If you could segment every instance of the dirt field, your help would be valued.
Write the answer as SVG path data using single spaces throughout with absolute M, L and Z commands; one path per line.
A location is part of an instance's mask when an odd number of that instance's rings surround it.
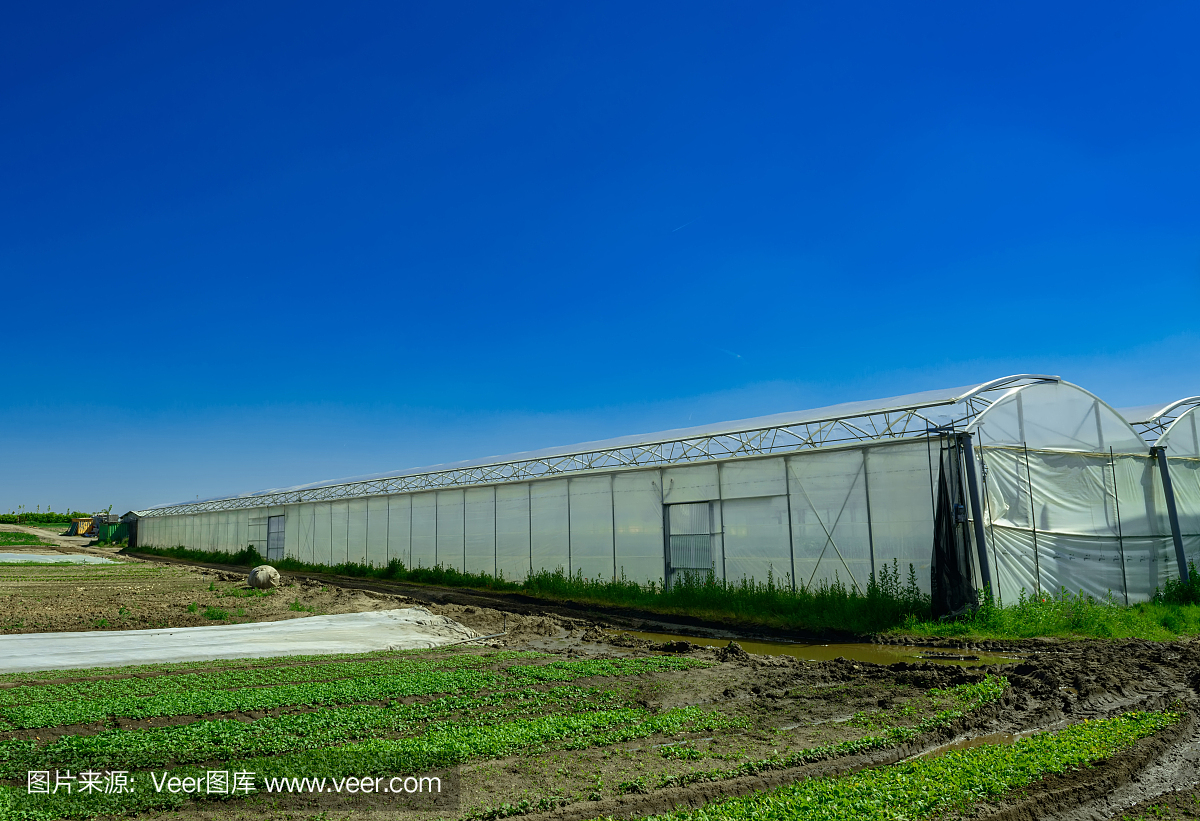
M 587 678 L 570 683 L 654 718 L 692 707 L 721 718 L 713 727 L 583 745 L 545 743 L 521 752 L 469 760 L 458 769 L 460 804 L 445 817 L 486 821 L 507 816 L 572 821 L 607 816 L 638 817 L 823 775 L 888 764 L 977 737 L 990 741 L 1140 709 L 1196 709 L 1200 667 L 1200 640 L 1171 643 L 1037 641 L 987 646 L 1020 658 L 1010 663 L 962 667 L 925 662 L 881 665 L 842 659 L 813 663 L 786 656 L 749 655 L 737 647 L 701 647 L 684 642 L 657 644 L 618 633 L 602 618 L 584 618 L 523 606 L 520 613 L 451 601 L 456 594 L 433 590 L 419 597 L 340 587 L 327 580 L 295 579 L 269 596 L 252 595 L 239 574 L 133 559 L 106 567 L 0 567 L 0 620 L 7 632 L 185 626 L 214 623 L 203 614 L 209 607 L 229 613 L 227 622 L 303 618 L 310 613 L 358 612 L 421 604 L 487 635 L 507 631 L 475 653 L 532 650 L 551 654 L 535 664 L 592 659 L 691 659 L 707 665 L 692 669 Z M 971 815 L 994 819 L 1200 818 L 1200 727 L 1191 719 L 1091 768 L 1043 780 L 998 804 L 975 807 Z M 862 738 L 886 727 L 913 727 L 945 706 L 929 696 L 930 689 L 975 684 L 989 675 L 1004 675 L 1011 686 L 1001 699 L 942 726 L 888 747 L 835 754 L 791 766 L 756 765 L 752 762 L 785 761 L 789 754 Z M 437 813 L 401 812 L 378 796 L 254 797 L 233 804 L 204 802 L 182 808 L 186 813 L 213 819 L 256 818 L 431 817 Z M 63 736 L 86 736 L 110 729 L 134 730 L 228 719 L 247 724 L 269 717 L 301 716 L 312 707 L 126 719 L 4 732 L 5 740 L 46 743 Z M 969 656 L 973 648 L 947 642 L 942 649 Z M 423 704 L 422 698 L 405 698 L 399 705 Z M 473 717 L 454 719 L 474 727 Z M 697 778 L 694 772 L 725 773 Z

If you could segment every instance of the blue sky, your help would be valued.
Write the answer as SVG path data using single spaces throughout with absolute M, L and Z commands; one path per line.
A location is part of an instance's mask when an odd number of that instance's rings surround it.
M 979 381 L 1012 372 L 1056 372 L 1123 406 L 1200 393 L 1200 94 L 1196 4 L 715 3 L 242 3 L 30 4 L 9 10 L 0 38 L 0 275 L 6 307 L 0 421 L 0 505 L 117 509 L 455 460 Z

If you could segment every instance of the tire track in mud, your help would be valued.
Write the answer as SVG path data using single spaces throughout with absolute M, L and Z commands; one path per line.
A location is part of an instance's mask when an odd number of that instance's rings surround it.
M 1174 789 L 1195 787 L 1200 781 L 1200 725 L 1193 716 L 1200 702 L 1195 689 L 1200 680 L 1200 641 L 1192 640 L 1168 644 L 1138 641 L 1101 642 L 1015 643 L 1008 649 L 1027 656 L 1015 664 L 972 668 L 971 673 L 991 673 L 1008 676 L 1011 687 L 1001 701 L 964 718 L 945 729 L 896 747 L 737 778 L 569 804 L 551 811 L 523 816 L 526 821 L 580 821 L 597 817 L 636 818 L 704 804 L 805 779 L 838 776 L 866 768 L 886 766 L 935 751 L 948 744 L 991 733 L 1019 734 L 1039 730 L 1052 730 L 1087 719 L 1107 718 L 1133 710 L 1187 709 L 1190 715 L 1172 729 L 1141 741 L 1133 749 L 1087 769 L 1044 779 L 1000 803 L 977 806 L 968 816 L 1008 821 L 1055 819 L 1062 821 L 1103 821 L 1138 803 Z M 926 663 L 899 663 L 883 668 L 863 663 L 862 667 L 893 671 L 897 678 L 947 675 L 946 668 Z

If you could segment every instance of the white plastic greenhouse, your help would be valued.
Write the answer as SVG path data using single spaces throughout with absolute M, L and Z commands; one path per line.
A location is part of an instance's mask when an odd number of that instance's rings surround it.
M 862 589 L 883 566 L 914 567 L 924 589 L 958 578 L 975 591 L 990 587 L 1003 603 L 1027 591 L 1066 589 L 1131 601 L 1145 600 L 1200 550 L 1200 476 L 1194 400 L 1149 441 L 1120 414 L 1090 392 L 1052 376 L 1017 375 L 965 387 L 467 462 L 139 510 L 138 544 L 235 552 L 251 544 L 273 561 L 285 555 L 318 564 L 403 562 L 407 566 L 441 565 L 518 580 L 542 568 L 595 577 L 670 581 L 681 572 L 713 572 L 719 577 L 807 587 L 837 581 Z M 1181 533 L 1172 534 L 1171 483 L 1162 482 L 1161 466 L 1169 464 Z

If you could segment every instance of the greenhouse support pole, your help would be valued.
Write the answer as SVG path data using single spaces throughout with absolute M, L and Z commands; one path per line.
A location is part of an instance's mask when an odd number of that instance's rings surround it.
M 974 521 L 974 530 L 982 582 L 989 596 L 994 593 L 989 561 L 986 550 L 986 542 L 973 446 L 971 433 L 960 434 L 960 444 L 964 453 L 972 517 Z
M 1178 566 L 1180 580 L 1186 583 L 1189 579 L 1189 575 L 1178 518 L 1175 498 L 1171 481 L 1167 456 L 1165 448 L 1155 447 L 1150 450 L 1157 458 L 1166 502 Z

